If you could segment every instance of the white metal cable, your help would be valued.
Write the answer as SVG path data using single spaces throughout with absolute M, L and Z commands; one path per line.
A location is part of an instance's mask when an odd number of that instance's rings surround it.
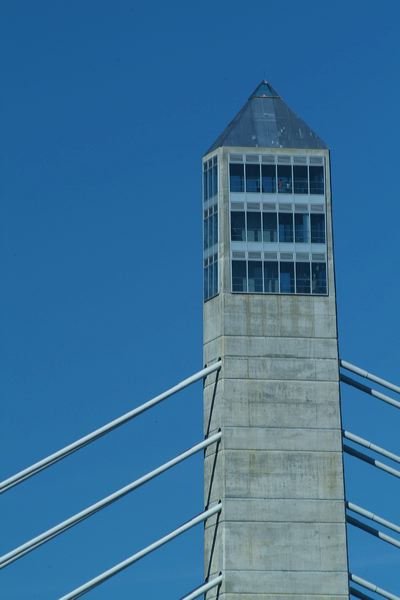
M 351 586 L 349 588 L 350 596 L 353 596 L 362 600 L 374 600 L 372 597 L 365 594 L 359 590 L 356 589 Z
M 361 368 L 360 368 L 353 364 L 343 360 L 340 360 L 340 364 L 343 368 L 372 381 L 397 393 L 400 393 L 400 387 Z
M 349 579 L 355 583 L 367 589 L 376 593 L 389 600 L 400 600 L 400 597 L 389 592 L 366 580 L 351 573 L 349 573 Z
M 69 455 L 136 417 L 137 416 L 162 401 L 215 371 L 220 369 L 222 362 L 220 360 L 192 375 L 166 391 L 150 400 L 99 428 L 70 444 L 8 478 L 0 483 L 0 493 L 2 493 Z
M 379 461 L 378 461 L 371 457 L 347 445 L 343 445 L 343 451 L 368 463 L 380 469 L 385 471 L 398 478 L 400 478 L 400 471 L 397 470 Z
M 400 534 L 400 526 L 389 521 L 355 504 L 350 502 L 346 502 L 346 507 L 350 510 L 359 514 L 390 529 Z
M 142 558 L 199 523 L 220 512 L 222 507 L 221 501 L 213 507 L 205 511 L 170 533 L 138 552 L 104 572 L 67 594 L 58 599 L 61 600 L 73 600 L 85 594 L 102 583 L 120 572 Z
M 346 521 L 350 524 L 369 533 L 382 540 L 400 549 L 400 541 L 392 537 L 377 529 L 373 528 L 366 524 L 354 518 L 349 515 L 346 515 Z
M 5 567 L 41 545 L 93 515 L 154 478 L 191 456 L 221 439 L 222 434 L 219 432 L 213 435 L 150 472 L 90 506 L 23 544 L 0 557 L 0 568 Z
M 389 451 L 377 445 L 348 431 L 343 430 L 343 437 L 352 441 L 386 457 L 396 462 L 400 463 L 400 456 Z
M 382 393 L 359 382 L 343 374 L 340 374 L 340 380 L 345 383 L 362 391 L 395 407 L 400 409 L 400 402 Z
M 206 583 L 195 590 L 181 599 L 182 600 L 193 600 L 197 598 L 206 592 L 221 584 L 223 580 L 223 577 L 221 573 L 219 576 L 212 580 Z

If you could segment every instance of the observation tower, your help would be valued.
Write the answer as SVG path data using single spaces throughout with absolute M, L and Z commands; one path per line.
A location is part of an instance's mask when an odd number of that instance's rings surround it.
M 341 423 L 329 148 L 290 108 L 267 81 L 262 81 L 243 107 L 203 157 L 204 276 L 204 362 L 208 366 L 221 357 L 222 369 L 206 379 L 204 390 L 204 428 L 207 435 L 222 429 L 220 446 L 208 448 L 205 455 L 205 506 L 222 500 L 222 512 L 207 522 L 205 530 L 205 578 L 223 575 L 222 587 L 208 591 L 206 599 L 237 600 L 337 600 L 349 597 Z

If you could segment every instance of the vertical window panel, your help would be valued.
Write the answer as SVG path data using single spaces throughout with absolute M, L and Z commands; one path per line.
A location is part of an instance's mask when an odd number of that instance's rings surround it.
M 214 295 L 213 288 L 213 277 L 214 265 L 213 263 L 209 265 L 208 270 L 208 281 L 209 297 L 211 297 Z
M 294 262 L 280 262 L 280 293 L 294 293 L 295 289 L 294 268 Z
M 276 165 L 266 165 L 262 164 L 262 193 L 276 193 Z
M 311 243 L 318 243 L 325 244 L 325 214 L 310 214 L 311 222 Z
M 208 246 L 210 249 L 213 245 L 213 227 L 214 219 L 215 215 L 214 214 L 210 216 L 208 220 Z
M 205 252 L 213 248 L 217 251 L 212 257 L 208 256 L 204 259 L 204 299 L 207 300 L 218 293 L 218 254 L 217 250 L 218 238 L 218 204 L 216 203 L 218 194 L 218 158 L 215 156 L 203 164 L 203 187 L 204 191 L 203 196 L 204 202 L 208 201 L 212 198 L 215 198 L 213 206 L 209 207 L 207 202 L 204 212 L 203 233 L 203 246 Z
M 232 290 L 235 292 L 247 292 L 247 282 L 246 261 L 242 261 L 232 260 Z
M 310 190 L 310 194 L 324 194 L 324 171 L 322 166 L 310 166 L 309 168 Z
M 260 164 L 246 164 L 246 192 L 255 193 L 260 193 Z
M 294 194 L 308 194 L 308 171 L 307 166 L 293 166 L 294 188 Z
M 309 215 L 304 213 L 295 213 L 295 243 L 309 243 Z
M 278 193 L 292 193 L 292 167 L 288 165 L 277 165 L 278 175 Z
M 261 242 L 261 212 L 247 212 L 247 242 Z
M 218 212 L 215 212 L 213 216 L 214 216 L 213 227 L 213 245 L 219 244 L 218 243 Z
M 263 212 L 263 242 L 277 242 L 278 238 L 277 231 L 277 214 L 275 213 Z
M 310 262 L 296 262 L 296 293 L 301 294 L 310 294 L 311 290 L 310 273 Z
M 327 294 L 326 264 L 325 263 L 312 263 L 312 293 L 319 294 Z
M 207 218 L 205 218 L 203 224 L 203 247 L 205 251 L 208 247 L 208 225 L 209 219 Z
M 230 164 L 230 192 L 244 192 L 244 164 Z
M 263 292 L 263 269 L 261 261 L 248 261 L 248 292 Z
M 204 270 L 204 298 L 206 301 L 209 297 L 209 293 L 208 274 L 208 267 L 205 267 Z
M 264 288 L 266 293 L 279 293 L 278 267 L 278 262 L 274 261 L 264 261 Z
M 205 163 L 204 167 L 203 178 L 203 194 L 204 200 L 207 200 L 208 198 L 208 173 L 207 168 Z
M 245 212 L 233 211 L 231 213 L 231 241 L 246 241 Z
M 209 167 L 211 167 L 211 161 L 209 161 L 208 164 L 209 165 L 208 172 L 208 198 L 211 198 L 213 195 L 213 169 Z
M 218 179 L 217 164 L 214 164 L 212 169 L 213 177 L 213 183 L 212 190 L 213 196 L 217 195 L 218 191 Z M 214 159 L 215 161 L 216 163 L 216 159 Z
M 218 261 L 214 262 L 213 279 L 213 291 L 212 295 L 216 295 L 218 292 Z
M 279 213 L 279 242 L 293 242 L 293 213 Z

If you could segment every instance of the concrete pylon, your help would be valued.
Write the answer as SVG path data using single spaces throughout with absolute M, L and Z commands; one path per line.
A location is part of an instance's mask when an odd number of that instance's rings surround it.
M 203 158 L 204 258 L 205 297 L 204 310 L 204 361 L 206 365 L 222 357 L 222 371 L 207 378 L 204 390 L 204 427 L 206 435 L 222 429 L 221 444 L 207 449 L 205 457 L 205 505 L 222 500 L 222 513 L 207 522 L 205 529 L 205 576 L 211 578 L 222 571 L 224 583 L 206 594 L 206 599 L 235 600 L 342 600 L 349 597 L 341 425 L 329 151 L 323 141 L 289 109 L 273 88 L 264 80 Z

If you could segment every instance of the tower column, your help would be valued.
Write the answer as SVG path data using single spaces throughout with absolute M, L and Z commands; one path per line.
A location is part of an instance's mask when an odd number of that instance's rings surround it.
M 222 513 L 205 524 L 205 564 L 206 578 L 222 572 L 224 577 L 222 587 L 208 591 L 207 599 L 234 600 L 342 600 L 349 597 L 345 517 L 335 290 L 332 238 L 329 153 L 325 145 L 284 103 L 267 82 L 263 82 L 204 158 L 207 186 L 209 173 L 214 168 L 212 194 L 205 198 L 205 250 L 204 359 L 207 364 L 222 357 L 222 371 L 207 379 L 204 391 L 204 428 L 206 434 L 222 428 L 222 440 L 217 448 L 208 447 L 205 458 L 205 504 L 222 499 Z M 291 136 L 289 146 L 281 136 Z M 287 118 L 285 128 L 280 116 Z

